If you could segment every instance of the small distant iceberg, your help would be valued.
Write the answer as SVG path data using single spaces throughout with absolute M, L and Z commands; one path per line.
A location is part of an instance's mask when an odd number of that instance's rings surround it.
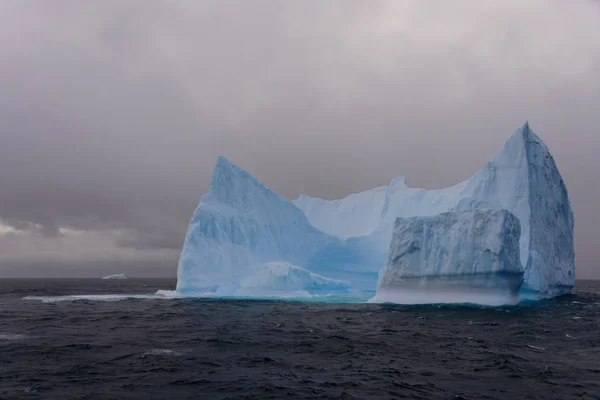
M 103 277 L 102 279 L 127 279 L 127 278 L 124 273 L 118 273 L 120 274 L 115 274 Z

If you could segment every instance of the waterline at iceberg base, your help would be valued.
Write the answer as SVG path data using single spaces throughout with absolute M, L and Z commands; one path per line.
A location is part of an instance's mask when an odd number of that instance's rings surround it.
M 516 305 L 519 301 L 519 282 L 522 282 L 522 274 L 496 273 L 485 273 L 487 274 L 467 275 L 462 274 L 427 277 L 405 277 L 400 281 L 379 286 L 375 295 L 367 301 L 370 303 L 421 304 L 475 304 L 491 306 Z
M 515 298 L 540 299 L 569 293 L 574 284 L 575 276 L 573 237 L 574 220 L 565 184 L 547 147 L 526 123 L 511 136 L 501 151 L 470 179 L 452 187 L 437 190 L 411 189 L 402 176 L 395 179 L 388 185 L 333 201 L 302 196 L 292 202 L 266 187 L 246 171 L 219 156 L 213 175 L 209 192 L 203 196 L 190 221 L 178 268 L 177 294 L 208 293 L 212 296 L 228 297 L 243 293 L 243 297 L 261 297 L 261 293 L 288 293 L 290 281 L 294 281 L 294 291 L 314 295 L 303 288 L 319 287 L 319 282 L 345 282 L 348 292 L 379 289 L 373 300 L 406 303 L 448 303 L 465 302 L 464 296 L 449 296 L 450 292 L 491 294 L 506 287 L 516 295 L 507 297 L 507 304 L 513 303 Z M 448 214 L 472 235 L 471 242 L 435 241 L 436 235 L 429 236 L 418 230 L 406 230 L 401 239 L 416 242 L 417 236 L 435 257 L 411 256 L 409 265 L 426 273 L 427 285 L 423 286 L 424 276 L 408 276 L 392 285 L 382 283 L 393 247 L 392 239 L 397 221 L 414 217 L 437 217 Z M 504 237 L 500 221 L 518 221 L 520 235 L 517 239 Z M 273 262 L 295 267 L 277 269 L 284 277 L 275 278 L 263 266 Z M 474 272 L 471 262 L 477 253 L 480 261 L 487 257 L 489 262 L 481 262 Z M 478 294 L 466 302 L 483 303 Z M 509 258 L 499 252 L 500 248 L 511 249 Z M 255 292 L 247 283 L 262 282 Z M 326 285 L 320 285 L 319 297 L 328 290 Z M 483 220 L 474 210 L 489 214 Z M 445 267 L 437 271 L 432 264 Z

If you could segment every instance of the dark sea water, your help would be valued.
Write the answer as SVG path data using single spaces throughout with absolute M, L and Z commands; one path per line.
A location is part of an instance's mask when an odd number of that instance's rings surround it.
M 443 306 L 387 306 L 367 304 L 338 304 L 266 301 L 166 299 L 141 298 L 112 301 L 64 299 L 45 296 L 107 294 L 153 294 L 159 289 L 174 289 L 175 280 L 131 279 L 127 280 L 0 280 L 0 399 L 401 399 L 600 399 L 600 282 L 581 281 L 572 295 L 546 302 L 502 308 Z M 38 296 L 36 300 L 22 300 L 28 296 Z

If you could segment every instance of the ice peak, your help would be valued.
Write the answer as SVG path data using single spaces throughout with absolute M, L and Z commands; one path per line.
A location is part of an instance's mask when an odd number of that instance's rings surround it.
M 518 128 L 508 140 L 507 144 L 511 142 L 520 142 L 522 147 L 528 142 L 533 133 L 531 129 L 528 121 L 524 121 L 526 122 Z
M 407 184 L 405 176 L 399 176 L 391 180 L 389 187 L 390 188 L 404 188 L 408 187 Z
M 533 152 L 539 152 L 539 150 L 549 153 L 548 149 L 544 142 L 536 135 L 530 127 L 528 120 L 520 127 L 514 133 L 506 142 L 504 146 L 497 154 L 491 163 L 497 167 L 513 167 L 519 164 L 519 160 L 526 159 L 528 164 L 539 162 L 528 156 Z
M 532 141 L 536 141 L 541 142 L 541 139 L 538 138 L 531 129 L 527 120 L 518 130 L 516 134 L 517 134 L 522 137 L 523 140 L 525 144 L 526 147 L 528 143 Z
M 216 164 L 214 169 L 215 171 L 219 170 L 223 170 L 240 169 L 236 165 L 229 161 L 226 157 L 222 156 L 218 156 Z
M 535 132 L 531 129 L 528 121 L 524 121 L 526 122 L 517 130 L 513 136 L 514 137 L 516 136 L 522 139 L 523 147 L 527 147 L 534 143 L 541 144 L 545 148 L 547 147 L 541 138 L 535 134 Z
M 224 183 L 230 181 L 235 176 L 239 175 L 241 169 L 233 164 L 226 158 L 222 156 L 219 156 L 213 171 L 211 183 L 211 189 L 213 189 L 220 186 Z
M 254 178 L 251 174 L 245 170 L 229 161 L 228 159 L 222 156 L 219 156 L 216 163 L 215 167 L 213 171 L 213 183 L 220 181 L 224 177 L 230 177 L 234 176 L 241 177 L 247 176 L 245 177 Z
M 251 174 L 242 168 L 232 163 L 226 157 L 219 156 L 213 172 L 210 192 L 225 202 L 240 201 L 245 197 L 240 194 L 246 193 L 250 190 L 262 192 L 272 192 L 267 188 Z

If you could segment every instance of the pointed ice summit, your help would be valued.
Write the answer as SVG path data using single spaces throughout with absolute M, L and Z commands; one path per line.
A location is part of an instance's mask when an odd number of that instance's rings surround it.
M 573 236 L 574 220 L 565 184 L 547 147 L 526 122 L 506 143 L 502 150 L 470 179 L 452 187 L 437 190 L 411 189 L 402 176 L 395 179 L 388 185 L 332 201 L 302 196 L 291 203 L 266 187 L 250 174 L 221 157 L 217 161 L 209 193 L 203 197 L 190 222 L 179 264 L 177 291 L 182 292 L 203 292 L 232 293 L 239 292 L 241 283 L 252 281 L 254 276 L 265 276 L 265 265 L 271 262 L 285 262 L 296 267 L 284 269 L 304 280 L 307 288 L 316 282 L 331 282 L 336 291 L 343 286 L 336 283 L 341 280 L 348 281 L 354 289 L 376 289 L 379 273 L 385 265 L 389 272 L 388 255 L 397 218 L 430 217 L 445 213 L 461 213 L 463 219 L 466 211 L 479 209 L 504 210 L 515 216 L 521 226 L 518 247 L 520 266 L 506 265 L 507 270 L 522 269 L 524 278 L 520 291 L 521 298 L 542 298 L 568 293 L 573 286 L 575 277 Z M 455 246 L 450 242 L 443 242 L 448 251 L 486 251 L 478 247 Z M 441 269 L 428 264 L 436 260 L 424 257 L 420 265 L 423 271 L 448 270 L 452 264 Z M 506 241 L 499 230 L 482 229 L 497 238 L 496 248 Z M 472 259 L 472 254 L 458 254 L 448 262 Z M 495 272 L 502 273 L 502 268 L 495 264 Z M 320 292 L 328 287 L 320 284 Z M 408 235 L 413 231 L 407 230 L 402 235 Z M 281 277 L 272 282 L 282 282 Z

